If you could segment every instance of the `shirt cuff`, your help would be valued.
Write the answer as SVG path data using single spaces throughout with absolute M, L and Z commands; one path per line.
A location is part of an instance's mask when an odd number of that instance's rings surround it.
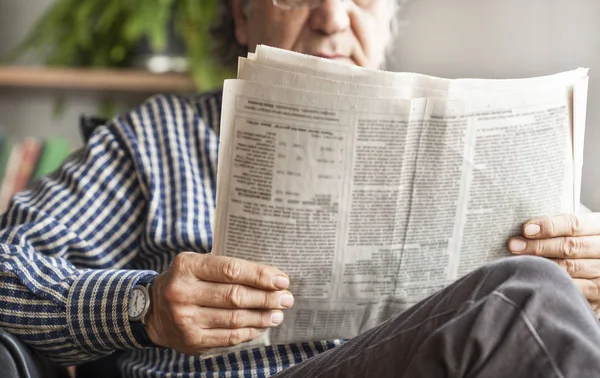
M 70 333 L 77 345 L 87 353 L 105 353 L 117 350 L 141 348 L 132 332 L 127 311 L 130 292 L 139 279 L 146 276 L 159 274 L 153 271 L 125 270 L 87 270 L 77 277 L 70 288 L 67 304 L 67 321 Z

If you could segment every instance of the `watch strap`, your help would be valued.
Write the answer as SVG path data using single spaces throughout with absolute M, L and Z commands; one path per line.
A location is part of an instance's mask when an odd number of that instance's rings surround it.
M 134 337 L 139 344 L 144 347 L 156 347 L 156 346 L 149 337 L 144 325 L 140 322 L 130 322 L 131 329 Z

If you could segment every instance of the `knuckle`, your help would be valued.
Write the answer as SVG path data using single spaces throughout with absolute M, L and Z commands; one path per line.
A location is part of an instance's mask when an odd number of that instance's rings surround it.
M 264 265 L 260 264 L 262 265 L 258 265 L 256 275 L 256 283 L 259 284 L 262 282 L 266 282 L 268 273 L 268 268 Z
M 230 346 L 235 346 L 242 343 L 248 339 L 247 331 L 246 330 L 242 328 L 243 329 L 232 329 L 230 333 L 229 334 L 229 338 L 227 341 L 227 345 Z
M 564 267 L 567 273 L 571 276 L 573 276 L 577 274 L 580 268 L 579 269 L 579 264 L 576 260 L 566 259 L 567 260 L 563 260 L 564 263 Z
M 171 320 L 175 327 L 179 329 L 186 329 L 190 323 L 190 319 L 192 315 L 186 311 L 178 307 L 170 307 L 169 313 Z
M 211 261 L 210 257 L 213 257 L 211 256 L 202 256 L 202 258 L 196 261 L 194 266 L 194 270 L 197 276 L 201 278 L 205 278 L 210 276 L 211 268 Z
M 589 300 L 599 300 L 600 298 L 600 286 L 599 282 L 596 281 L 598 280 L 589 280 L 590 284 L 586 285 L 584 290 L 583 292 L 585 297 Z
M 234 259 L 226 259 L 222 265 L 222 273 L 224 277 L 228 280 L 232 282 L 237 282 L 240 278 L 242 273 L 242 269 L 241 265 L 239 261 Z
M 558 264 L 560 268 L 568 272 L 568 265 L 569 263 L 567 259 L 555 259 L 554 261 Z
M 210 348 L 211 344 L 215 344 L 216 339 L 212 336 L 210 332 L 202 332 L 204 333 L 199 334 L 196 340 L 194 340 L 194 344 L 195 345 L 191 346 L 197 349 Z
M 581 250 L 581 242 L 579 238 L 573 237 L 568 237 L 564 239 L 563 245 L 562 252 L 565 257 L 573 257 L 577 255 Z
M 233 329 L 242 327 L 242 326 L 244 322 L 244 315 L 242 311 L 232 311 L 229 316 L 229 320 L 228 322 L 229 328 Z
M 244 295 L 242 287 L 239 285 L 231 285 L 227 291 L 226 298 L 226 302 L 230 305 L 237 308 L 242 307 L 244 302 Z
M 172 283 L 171 283 L 166 286 L 164 293 L 164 297 L 167 303 L 174 304 L 176 304 L 184 301 L 185 297 L 184 293 L 182 289 L 179 285 Z
M 227 343 L 228 346 L 235 346 L 239 344 L 244 341 L 242 333 L 243 332 L 239 329 L 232 329 L 229 335 Z
M 575 214 L 567 214 L 565 220 L 566 218 L 567 230 L 572 234 L 577 234 L 581 231 L 582 227 L 582 223 L 580 217 Z
M 188 252 L 181 252 L 176 255 L 173 260 L 171 266 L 171 268 L 178 272 L 183 270 L 187 267 L 190 253 Z
M 588 294 L 587 298 L 591 299 L 596 300 L 600 299 L 600 287 L 599 283 L 594 280 L 592 285 L 591 284 L 588 290 Z

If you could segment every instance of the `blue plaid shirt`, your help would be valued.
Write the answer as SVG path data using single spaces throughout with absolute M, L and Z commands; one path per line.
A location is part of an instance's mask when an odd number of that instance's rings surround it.
M 214 377 L 267 377 L 289 366 L 337 345 L 340 341 L 320 342 L 259 348 L 206 359 L 154 348 L 141 348 L 132 332 L 127 314 L 129 292 L 139 279 L 165 270 L 176 254 L 184 250 L 206 253 L 211 250 L 215 205 L 219 124 L 222 92 L 214 92 L 191 98 L 158 95 L 95 131 L 86 147 L 72 154 L 59 171 L 40 180 L 30 189 L 14 196 L 9 208 L 0 220 L 0 327 L 17 335 L 30 346 L 55 361 L 64 364 L 79 363 L 123 350 L 120 366 L 124 375 L 130 377 Z

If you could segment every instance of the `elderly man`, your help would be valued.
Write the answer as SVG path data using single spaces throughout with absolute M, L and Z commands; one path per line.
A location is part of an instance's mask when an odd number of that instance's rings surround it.
M 265 377 L 277 374 L 281 377 L 435 377 L 439 376 L 588 377 L 600 373 L 600 327 L 585 297 L 597 308 L 600 267 L 600 216 L 579 217 L 571 215 L 532 220 L 524 227 L 525 236 L 509 241 L 512 252 L 549 257 L 559 264 L 539 257 L 516 257 L 481 268 L 432 297 L 391 320 L 348 342 L 337 340 L 255 348 L 202 359 L 202 353 L 211 348 L 235 345 L 255 338 L 267 328 L 279 325 L 294 301 L 286 274 L 273 267 L 208 255 L 212 245 L 221 92 L 194 97 L 156 96 L 97 130 L 85 148 L 72 155 L 58 172 L 43 179 L 34 189 L 15 195 L 0 225 L 0 326 L 15 334 L 34 349 L 62 364 L 79 363 L 121 351 L 120 370 L 127 377 Z M 393 0 L 234 0 L 223 4 L 223 19 L 217 34 L 222 41 L 222 57 L 229 62 L 261 43 L 368 67 L 381 66 L 394 13 Z

